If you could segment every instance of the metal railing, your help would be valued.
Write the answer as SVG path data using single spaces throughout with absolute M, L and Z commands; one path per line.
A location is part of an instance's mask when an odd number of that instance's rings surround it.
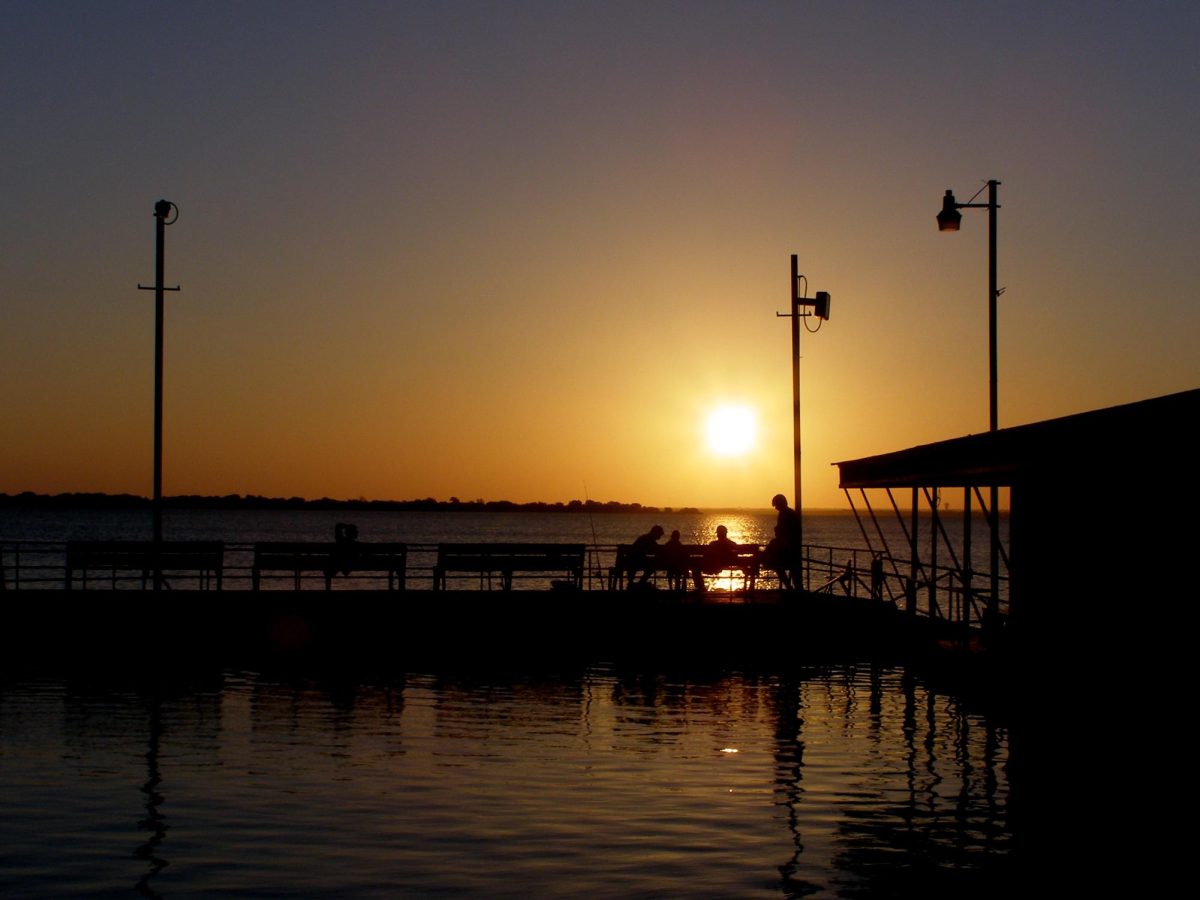
M 914 615 L 970 626 L 983 622 L 992 598 L 991 591 L 983 585 L 991 584 L 991 579 L 952 565 L 937 565 L 923 561 L 919 568 L 920 577 L 915 581 L 903 570 L 909 567 L 909 559 L 898 560 L 879 552 L 859 548 L 810 546 L 804 548 L 805 590 L 889 603 Z M 1009 604 L 1009 581 L 1006 575 L 999 575 L 995 608 L 1002 619 L 1007 617 Z
M 66 586 L 66 542 L 5 540 L 0 542 L 0 590 L 60 589 Z M 255 544 L 248 542 L 225 542 L 222 586 L 227 590 L 251 589 Z M 408 543 L 405 589 L 414 590 L 431 589 L 438 552 L 437 543 Z M 615 545 L 590 545 L 586 551 L 583 584 L 585 590 L 606 590 L 618 550 Z M 99 567 L 88 572 L 86 583 L 81 585 L 78 572 L 72 587 L 101 590 L 142 590 L 143 577 L 140 571 Z M 498 574 L 450 572 L 445 575 L 451 590 L 486 590 L 499 587 L 500 581 Z M 347 576 L 337 575 L 333 581 L 333 589 L 384 589 L 387 582 L 387 573 L 355 572 Z M 567 574 L 514 572 L 513 587 L 519 589 L 547 589 Z M 263 571 L 260 576 L 262 590 L 294 589 L 297 575 L 290 571 Z M 197 584 L 198 573 L 169 572 L 164 576 L 167 588 L 191 588 Z M 734 590 L 742 586 L 742 577 L 732 574 L 707 577 L 707 584 L 713 590 Z M 320 571 L 300 572 L 300 585 L 303 590 L 325 589 L 324 576 Z M 778 587 L 778 582 L 770 575 L 765 587 Z M 663 581 L 659 572 L 654 583 Z
M 962 570 L 949 566 L 922 564 L 918 583 L 907 574 L 909 560 L 896 560 L 881 553 L 857 547 L 806 545 L 804 549 L 804 589 L 810 592 L 878 601 L 916 615 L 969 625 L 981 623 L 990 601 L 989 578 L 964 578 Z M 65 586 L 66 542 L 0 540 L 0 591 L 61 589 Z M 254 556 L 254 543 L 227 542 L 224 550 L 223 585 L 226 590 L 250 590 Z M 433 543 L 409 543 L 404 586 L 409 590 L 431 590 L 439 546 Z M 589 591 L 606 590 L 617 553 L 617 545 L 592 545 L 587 548 L 583 585 Z M 141 571 L 98 569 L 89 572 L 85 587 L 94 590 L 141 590 L 145 581 Z M 386 590 L 387 573 L 356 572 L 333 577 L 333 590 Z M 499 587 L 499 578 L 485 573 L 447 573 L 449 590 L 487 590 Z M 518 572 L 512 577 L 516 589 L 544 590 L 565 576 L 551 573 L 523 574 Z M 705 577 L 708 590 L 747 593 L 741 573 L 730 572 Z M 292 571 L 262 572 L 262 590 L 295 590 L 296 576 Z M 168 572 L 164 578 L 167 589 L 191 589 L 200 583 L 196 572 Z M 325 590 L 324 574 L 315 571 L 300 573 L 301 590 Z M 1008 579 L 1001 576 L 996 608 L 1005 617 L 1008 607 Z M 776 574 L 765 569 L 759 574 L 757 588 L 768 590 L 780 588 Z M 650 582 L 661 588 L 667 587 L 664 573 L 654 573 Z M 77 575 L 74 588 L 81 586 Z

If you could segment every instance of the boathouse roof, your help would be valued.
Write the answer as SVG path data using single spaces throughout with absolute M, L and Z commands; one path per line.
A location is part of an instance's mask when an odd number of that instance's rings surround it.
M 1052 478 L 1061 482 L 1114 474 L 1133 465 L 1151 462 L 1167 468 L 1195 455 L 1187 449 L 1186 425 L 1200 421 L 1200 388 L 1146 400 L 924 445 L 884 454 L 834 463 L 839 469 L 842 489 L 931 486 L 1008 486 L 1032 479 Z M 1164 478 L 1170 473 L 1159 469 Z

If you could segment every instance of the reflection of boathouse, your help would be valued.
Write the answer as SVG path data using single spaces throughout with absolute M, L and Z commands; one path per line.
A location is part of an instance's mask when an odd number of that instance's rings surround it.
M 1165 589 L 1173 549 L 1186 540 L 1172 519 L 1196 502 L 1198 491 L 1191 467 L 1196 454 L 1185 437 L 1189 424 L 1200 420 L 1200 389 L 1162 397 L 910 448 L 891 453 L 838 463 L 841 487 L 868 500 L 867 490 L 885 490 L 893 508 L 910 522 L 915 570 L 920 566 L 921 540 L 915 529 L 932 516 L 937 527 L 937 497 L 953 499 L 963 517 L 975 510 L 991 522 L 991 487 L 1007 490 L 1010 496 L 1010 545 L 999 557 L 1009 576 L 1011 625 L 1031 641 L 1046 637 L 1063 628 L 1087 628 L 1097 620 L 1094 602 L 1120 591 L 1130 601 L 1140 592 L 1159 594 Z M 989 573 L 972 573 L 967 565 L 960 577 L 986 595 Z M 957 532 L 943 524 L 943 537 Z M 971 559 L 970 546 L 958 558 Z M 971 528 L 960 529 L 968 543 Z

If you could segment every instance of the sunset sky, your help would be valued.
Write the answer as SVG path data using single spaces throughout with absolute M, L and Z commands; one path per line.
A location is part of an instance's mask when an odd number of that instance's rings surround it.
M 987 213 L 966 209 L 959 234 L 939 234 L 934 220 L 947 187 L 965 202 L 990 178 L 999 179 L 999 415 L 1001 427 L 1200 387 L 1200 3 L 514 2 L 5 3 L 0 37 L 0 145 L 4 162 L 0 265 L 0 380 L 5 390 L 0 490 L 151 492 L 153 294 L 135 288 L 154 281 L 154 201 L 175 201 L 180 219 L 167 229 L 167 294 L 164 492 L 565 501 L 576 497 L 667 505 L 766 507 L 776 490 L 791 494 L 790 330 L 787 321 L 789 255 L 796 252 L 811 289 L 833 294 L 831 321 L 802 339 L 805 506 L 842 506 L 833 462 L 987 430 Z M 720 454 L 705 440 L 708 413 L 726 403 L 752 411 L 757 433 L 749 449 Z

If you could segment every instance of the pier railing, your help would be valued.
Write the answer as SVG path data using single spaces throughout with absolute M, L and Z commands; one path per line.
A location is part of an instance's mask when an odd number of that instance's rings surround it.
M 805 549 L 804 586 L 805 591 L 873 600 L 893 605 L 911 614 L 969 626 L 981 626 L 991 609 L 1002 619 L 1007 618 L 1009 607 L 1009 581 L 1007 575 L 985 576 L 959 566 L 921 562 L 914 575 L 910 559 L 897 559 L 879 551 L 856 548 L 807 545 Z M 998 586 L 994 599 L 989 587 L 993 582 Z
M 975 577 L 960 567 L 922 563 L 914 580 L 910 559 L 898 560 L 877 551 L 856 547 L 811 545 L 805 546 L 803 587 L 807 592 L 870 600 L 896 607 L 913 615 L 977 626 L 991 608 L 1006 616 L 1008 608 L 1008 578 Z M 0 540 L 0 591 L 62 590 L 66 578 L 67 548 L 64 542 Z M 221 582 L 225 590 L 246 590 L 252 587 L 254 543 L 226 542 Z M 438 544 L 409 543 L 404 587 L 408 590 L 432 590 Z M 142 590 L 147 582 L 141 571 L 97 567 L 83 583 L 76 575 L 73 590 Z M 617 553 L 617 545 L 588 545 L 582 586 L 589 591 L 606 590 Z M 295 573 L 287 572 L 262 572 L 260 588 L 269 590 L 325 590 L 325 576 L 319 571 Z M 355 572 L 333 577 L 332 590 L 387 590 L 388 573 Z M 500 587 L 499 578 L 485 573 L 447 573 L 448 590 L 486 590 Z M 707 589 L 753 600 L 740 573 L 727 573 L 720 576 L 706 576 Z M 165 577 L 166 588 L 189 590 L 213 584 L 200 573 L 175 572 Z M 559 578 L 550 573 L 517 574 L 512 577 L 515 589 L 546 590 Z M 759 574 L 756 593 L 780 588 L 775 574 L 766 570 Z M 652 583 L 666 591 L 665 579 L 660 572 Z M 995 581 L 1000 589 L 994 603 L 988 586 Z

